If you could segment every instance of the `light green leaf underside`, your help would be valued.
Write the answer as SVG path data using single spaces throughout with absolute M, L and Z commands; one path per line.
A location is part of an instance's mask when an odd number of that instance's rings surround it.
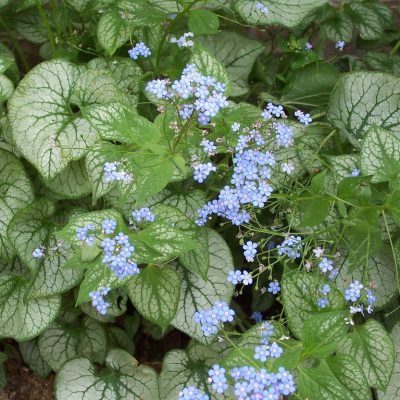
M 396 135 L 400 136 L 400 79 L 388 74 L 376 72 L 356 72 L 343 75 L 334 89 L 332 93 L 327 115 L 330 122 L 348 136 L 354 142 L 363 137 L 370 127 L 374 124 L 390 130 Z
M 164 330 L 167 328 L 176 313 L 179 301 L 180 291 L 180 279 L 176 271 L 170 268 L 166 267 L 160 269 L 152 265 L 148 265 L 146 268 L 142 269 L 139 275 L 131 280 L 127 287 L 128 294 L 133 304 L 143 317 L 158 325 Z
M 14 338 L 15 340 L 22 341 L 33 338 L 38 335 L 47 328 L 56 317 L 60 307 L 61 300 L 59 296 L 44 297 L 31 300 L 25 300 L 25 298 L 29 283 L 23 281 L 19 278 L 9 275 L 0 276 L 0 293 L 2 293 L 0 300 L 0 336 Z
M 82 357 L 86 357 L 93 361 L 100 363 L 104 362 L 107 349 L 107 335 L 102 325 L 96 321 L 86 317 L 82 322 L 82 326 L 72 327 L 58 323 L 52 325 L 38 338 L 40 354 L 43 358 L 54 371 L 58 371 L 65 362 L 74 358 Z
M 231 85 L 230 96 L 239 96 L 247 93 L 249 88 L 248 78 L 256 58 L 264 51 L 264 45 L 261 43 L 233 32 L 222 32 L 215 35 L 211 35 L 201 38 L 201 43 L 225 66 Z
M 12 256 L 13 252 L 12 246 L 7 237 L 7 229 L 11 220 L 17 211 L 24 208 L 33 201 L 33 189 L 20 161 L 11 153 L 5 150 L 0 149 L 0 258 L 8 258 Z
M 379 400 L 398 400 L 400 397 L 400 322 L 397 322 L 393 328 L 391 333 L 391 337 L 394 343 L 395 353 L 395 360 L 394 369 L 391 376 L 387 389 L 385 393 L 379 393 Z
M 181 279 L 181 289 L 180 300 L 177 313 L 172 323 L 176 328 L 196 339 L 205 343 L 210 342 L 205 337 L 199 325 L 194 322 L 194 313 L 198 311 L 211 308 L 215 301 L 225 301 L 229 303 L 235 287 L 227 281 L 227 274 L 234 269 L 232 257 L 229 248 L 220 235 L 209 228 L 208 233 L 209 257 L 209 265 L 207 281 L 205 281 L 197 275 L 192 273 L 181 266 L 177 265 L 177 271 Z
M 136 360 L 126 352 L 122 350 L 116 349 L 110 351 L 106 358 L 106 363 L 108 370 L 97 373 L 96 369 L 86 358 L 79 358 L 69 361 L 62 367 L 57 376 L 56 383 L 56 398 L 59 400 L 114 400 L 118 399 L 131 400 L 140 400 L 147 399 L 155 400 L 159 399 L 158 390 L 158 378 L 156 372 L 152 369 L 146 366 L 139 366 Z
M 264 1 L 248 0 L 236 0 L 234 7 L 243 19 L 250 24 L 264 25 L 277 24 L 291 28 L 297 25 L 314 9 L 328 3 L 329 0 L 268 0 Z M 268 13 L 265 14 L 256 8 L 257 3 L 261 3 L 268 8 Z
M 9 78 L 2 74 L 0 74 L 0 102 L 2 102 L 7 100 L 12 96 L 14 89 L 14 85 L 12 81 Z
M 388 334 L 383 326 L 375 320 L 368 320 L 364 325 L 354 327 L 352 333 L 348 335 L 340 344 L 339 351 L 349 355 L 360 365 L 364 372 L 370 386 L 383 390 L 386 390 L 392 372 L 395 359 L 395 354 L 393 344 Z

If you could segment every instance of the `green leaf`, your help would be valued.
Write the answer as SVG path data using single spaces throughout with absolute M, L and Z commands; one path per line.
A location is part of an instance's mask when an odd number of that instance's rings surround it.
M 397 322 L 393 328 L 391 332 L 391 339 L 393 340 L 395 349 L 395 362 L 393 371 L 385 393 L 379 393 L 379 400 L 397 400 L 400 395 L 400 322 Z
M 330 122 L 348 136 L 354 143 L 358 145 L 358 140 L 362 139 L 371 126 L 375 124 L 382 127 L 390 130 L 396 135 L 400 135 L 400 79 L 388 74 L 373 72 L 355 72 L 342 75 L 332 93 L 328 109 L 327 116 Z
M 376 289 L 374 289 L 374 294 L 376 295 L 377 301 L 374 305 L 373 309 L 383 309 L 398 293 L 398 286 L 399 284 L 396 276 L 395 265 L 391 249 L 388 244 L 384 244 L 377 256 L 371 258 L 365 263 L 361 263 L 355 268 L 349 259 L 345 259 L 341 265 L 335 283 L 338 289 L 343 292 L 349 286 L 350 282 L 357 280 L 361 282 L 374 282 L 376 285 Z
M 106 71 L 114 81 L 116 86 L 124 96 L 123 98 L 124 102 L 128 99 L 130 104 L 136 106 L 140 91 L 140 87 L 142 72 L 141 68 L 131 59 L 119 57 L 115 57 L 111 59 L 96 58 L 89 61 L 87 65 L 89 69 Z
M 76 238 L 77 229 L 85 226 L 91 224 L 93 224 L 98 231 L 101 231 L 102 221 L 106 219 L 112 219 L 116 221 L 117 225 L 116 230 L 121 229 L 124 225 L 123 220 L 120 214 L 116 211 L 112 209 L 104 209 L 106 210 L 97 211 L 86 213 L 80 213 L 72 216 L 65 227 L 61 230 L 56 233 L 57 237 L 77 246 L 81 247 L 82 242 Z
M 133 355 L 135 351 L 135 344 L 131 337 L 129 337 L 128 333 L 122 329 L 112 325 L 107 327 L 108 342 L 110 348 L 120 348 L 126 351 L 130 354 Z
M 2 74 L 0 74 L 0 103 L 1 103 L 9 99 L 12 95 L 14 91 L 14 85 L 12 81 L 9 78 Z
M 149 264 L 146 268 L 142 269 L 139 275 L 133 278 L 127 287 L 127 292 L 132 302 L 136 308 L 143 317 L 160 326 L 164 332 L 176 314 L 179 302 L 180 290 L 180 279 L 176 271 L 167 267 L 159 268 Z
M 354 25 L 352 20 L 348 14 L 343 10 L 340 9 L 335 12 L 333 17 L 325 20 L 321 26 L 321 33 L 328 39 L 334 42 L 342 40 L 349 43 L 352 39 Z
M 343 309 L 346 304 L 343 296 L 336 288 L 332 288 L 331 292 L 327 295 L 330 305 L 325 309 L 319 310 L 317 306 L 317 301 L 316 294 L 320 285 L 324 282 L 318 276 L 302 272 L 293 271 L 284 275 L 282 282 L 282 293 L 285 312 L 288 319 L 288 324 L 291 331 L 298 337 L 302 337 L 302 331 L 304 323 L 315 313 L 322 314 L 330 311 Z
M 48 221 L 55 211 L 55 208 L 52 202 L 46 199 L 42 199 L 36 201 L 32 204 L 16 213 L 10 223 L 8 230 L 8 237 L 12 242 L 17 254 L 24 263 L 33 271 L 38 269 L 39 261 L 33 258 L 32 254 L 35 249 L 41 246 L 47 246 L 49 232 L 49 228 L 53 225 Z
M 31 70 L 20 82 L 8 104 L 13 137 L 16 146 L 23 156 L 33 164 L 45 178 L 51 179 L 63 170 L 70 161 L 79 159 L 84 156 L 88 149 L 97 139 L 97 135 L 86 120 L 81 117 L 80 108 L 92 104 L 112 101 L 121 96 L 110 76 L 101 72 L 92 71 L 82 67 L 78 67 L 66 61 L 58 59 L 41 63 Z
M 103 105 L 97 105 L 89 107 L 83 109 L 83 113 L 85 117 L 96 131 L 100 134 L 103 139 L 123 142 L 124 143 L 142 146 L 149 142 L 155 142 L 160 138 L 160 133 L 153 123 L 138 114 L 128 106 L 120 102 L 113 102 Z
M 363 326 L 355 326 L 353 330 L 340 344 L 340 351 L 351 356 L 362 368 L 368 381 L 369 385 L 378 389 L 385 391 L 391 376 L 395 359 L 394 347 L 390 337 L 383 326 L 378 322 L 374 320 L 368 320 Z
M 18 344 L 22 357 L 24 361 L 35 374 L 44 379 L 48 376 L 51 371 L 51 367 L 47 363 L 40 354 L 38 345 L 38 341 L 36 338 L 31 340 L 25 341 Z
M 188 233 L 183 231 L 163 222 L 156 220 L 136 235 L 136 238 L 148 246 L 155 251 L 162 255 L 165 260 L 172 257 L 177 256 L 193 249 L 196 247 L 196 243 L 188 235 Z
M 304 324 L 302 331 L 302 336 L 305 353 L 316 358 L 324 358 L 328 355 L 332 354 L 336 348 L 338 343 L 347 334 L 347 328 L 345 323 L 345 319 L 348 315 L 347 311 L 333 311 L 320 314 L 312 315 Z
M 350 2 L 349 6 L 352 12 L 352 17 L 360 33 L 360 38 L 367 40 L 375 40 L 381 38 L 385 33 L 385 28 L 390 28 L 393 22 L 393 16 L 391 10 L 383 4 L 377 3 L 358 3 Z
M 149 26 L 154 27 L 160 25 L 162 22 L 170 19 L 167 13 L 160 9 L 153 6 L 150 2 L 142 0 L 137 0 L 133 2 L 129 0 L 121 0 L 119 3 L 120 14 L 133 22 L 135 26 L 143 26 L 147 27 Z
M 335 182 L 337 183 L 341 182 L 345 178 L 350 177 L 353 170 L 359 167 L 359 159 L 358 155 L 354 154 L 344 154 L 346 155 L 333 156 L 329 156 L 328 159 L 333 175 Z
M 186 351 L 182 350 L 173 350 L 167 353 L 163 360 L 162 368 L 159 379 L 160 397 L 164 400 L 176 400 L 182 388 L 192 386 L 198 388 L 206 393 L 209 393 L 208 376 L 208 371 L 212 364 L 220 361 L 218 355 L 209 348 L 198 344 L 195 344 Z
M 72 327 L 59 323 L 55 323 L 48 328 L 39 338 L 39 347 L 40 353 L 43 358 L 54 371 L 59 371 L 63 364 L 69 360 L 80 357 L 86 357 L 95 362 L 103 363 L 106 355 L 107 347 L 107 336 L 103 327 L 100 323 L 89 318 L 85 318 L 82 322 L 82 326 Z
M 229 303 L 234 290 L 233 286 L 226 279 L 228 273 L 234 269 L 232 257 L 229 248 L 220 235 L 209 228 L 208 233 L 209 257 L 209 267 L 206 282 L 196 274 L 191 273 L 181 266 L 177 265 L 177 271 L 181 281 L 181 288 L 180 299 L 177 313 L 172 322 L 173 326 L 194 338 L 205 343 L 210 342 L 204 336 L 199 325 L 194 322 L 194 315 L 196 311 L 207 309 L 211 308 L 215 301 L 225 301 Z
M 85 162 L 82 158 L 81 160 L 73 161 L 66 166 L 60 173 L 54 176 L 51 180 L 45 181 L 45 185 L 53 192 L 55 198 L 64 199 L 75 199 L 87 196 L 91 193 L 91 186 L 88 179 L 88 175 L 85 166 Z
M 29 289 L 29 283 L 20 278 L 10 275 L 0 276 L 0 293 L 2 293 L 0 300 L 0 336 L 12 338 L 18 341 L 24 341 L 36 337 L 47 328 L 56 317 L 60 307 L 61 300 L 59 296 L 43 297 L 32 300 L 26 300 L 26 294 Z
M 196 43 L 192 51 L 192 55 L 189 63 L 194 63 L 198 68 L 199 72 L 206 76 L 210 76 L 214 77 L 217 81 L 226 84 L 226 94 L 230 94 L 231 88 L 231 84 L 229 76 L 227 71 L 222 63 L 212 51 L 204 47 L 200 43 Z
M 343 380 L 341 376 L 337 377 L 330 368 L 325 360 L 320 360 L 319 365 L 313 368 L 303 367 L 299 367 L 297 377 L 298 391 L 301 397 L 313 400 L 318 400 L 322 399 L 327 400 L 359 400 L 360 398 L 358 393 L 353 393 L 355 382 L 353 382 L 352 386 L 349 386 L 348 379 Z M 360 376 L 358 374 L 359 385 L 366 382 L 361 382 Z M 355 376 L 355 370 L 351 375 Z M 372 398 L 369 396 L 364 399 Z M 336 368 L 334 372 L 338 372 Z
M 11 153 L 0 148 L 0 185 L 1 189 L 0 194 L 0 258 L 10 258 L 13 253 L 12 245 L 7 236 L 7 229 L 10 222 L 17 211 L 22 209 L 32 202 L 34 197 L 32 185 L 19 160 Z
M 129 38 L 130 34 L 130 29 L 128 21 L 121 15 L 116 7 L 110 7 L 107 11 L 103 13 L 99 21 L 97 28 L 97 38 L 102 48 L 105 49 L 108 55 L 112 56 L 118 48 L 122 46 Z
M 264 13 L 257 9 L 257 4 L 261 1 L 251 0 L 236 0 L 234 7 L 243 19 L 249 24 L 264 25 L 278 24 L 286 27 L 291 28 L 297 25 L 313 10 L 329 2 L 327 0 L 269 0 L 261 3 L 265 5 L 268 9 L 268 13 Z
M 372 126 L 365 136 L 361 148 L 361 170 L 366 175 L 372 175 L 371 181 L 375 183 L 396 180 L 400 171 L 400 139 L 389 131 L 377 126 Z
M 355 400 L 365 400 L 372 399 L 372 394 L 368 383 L 364 373 L 360 366 L 351 356 L 343 354 L 336 354 L 324 360 L 332 373 L 341 383 L 341 384 L 347 388 Z
M 20 34 L 26 39 L 32 43 L 41 44 L 47 41 L 48 39 L 46 28 L 42 23 L 40 15 L 37 6 L 23 11 L 18 13 L 18 17 L 15 22 L 15 27 L 16 31 Z
M 84 272 L 79 269 L 71 269 L 63 268 L 63 266 L 67 260 L 73 256 L 74 252 L 70 244 L 66 243 L 60 246 L 58 242 L 54 236 L 51 236 L 47 243 L 47 249 L 46 254 L 36 272 L 37 272 L 32 280 L 30 289 L 27 294 L 29 299 L 39 298 L 43 296 L 50 296 L 56 294 L 63 293 L 74 287 L 82 280 Z
M 249 91 L 248 77 L 251 71 L 256 58 L 264 51 L 264 45 L 261 43 L 238 34 L 234 32 L 221 32 L 216 35 L 212 35 L 201 38 L 201 43 L 225 66 L 231 85 L 230 96 L 240 96 L 245 94 Z
M 287 104 L 297 104 L 302 105 L 306 104 L 310 106 L 320 106 L 328 104 L 331 92 L 339 77 L 339 72 L 335 67 L 330 64 L 325 62 L 317 61 L 306 65 L 302 68 L 295 71 L 290 83 L 286 89 L 281 101 Z
M 219 22 L 218 15 L 211 11 L 203 9 L 196 9 L 194 10 L 190 10 L 188 14 L 188 26 L 190 31 L 196 35 L 213 34 L 218 32 Z
M 89 360 L 82 358 L 78 358 L 70 361 L 63 365 L 56 378 L 56 396 L 58 400 L 85 400 L 102 398 L 107 399 L 122 399 L 131 400 L 150 399 L 155 400 L 159 399 L 158 390 L 158 380 L 156 372 L 153 369 L 146 366 L 138 366 L 138 362 L 125 351 L 118 349 L 114 349 L 109 352 L 105 362 L 108 368 L 98 373 L 95 367 Z M 79 391 L 75 390 L 79 387 Z

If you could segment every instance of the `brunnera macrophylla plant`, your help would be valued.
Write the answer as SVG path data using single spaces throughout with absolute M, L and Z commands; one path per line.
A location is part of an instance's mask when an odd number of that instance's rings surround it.
M 399 397 L 399 224 L 400 122 L 398 65 L 399 33 L 390 10 L 381 1 L 214 1 L 104 0 L 49 2 L 2 2 L 0 12 L 9 46 L 0 46 L 0 216 L 0 337 L 15 339 L 24 362 L 41 378 L 56 372 L 55 393 L 57 400 L 127 399 L 156 400 L 268 399 L 389 400 Z M 162 341 L 173 329 L 188 346 L 144 357 L 142 349 L 146 337 Z M 17 40 L 24 38 L 40 46 L 41 62 L 33 67 Z M 11 355 L 5 346 L 0 358 L 0 382 L 5 386 L 3 362 Z

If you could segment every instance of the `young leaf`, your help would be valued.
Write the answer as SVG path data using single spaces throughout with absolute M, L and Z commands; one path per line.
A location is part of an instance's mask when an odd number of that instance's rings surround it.
M 333 311 L 320 314 L 312 315 L 304 324 L 302 331 L 302 335 L 304 350 L 306 354 L 316 358 L 324 358 L 335 350 L 339 341 L 344 337 L 347 332 L 347 328 L 345 323 L 345 319 L 348 314 L 347 311 Z
M 176 314 L 179 302 L 180 292 L 180 279 L 176 271 L 167 267 L 159 268 L 149 264 L 146 268 L 143 268 L 138 276 L 134 277 L 128 285 L 126 290 L 133 304 L 143 317 L 160 326 L 164 332 Z
M 353 332 L 346 336 L 346 338 L 340 343 L 339 350 L 344 353 L 349 355 L 360 365 L 364 372 L 370 386 L 377 388 L 383 391 L 385 391 L 389 382 L 393 369 L 395 358 L 394 348 L 390 337 L 383 326 L 375 320 L 370 319 L 363 326 L 355 326 Z
M 18 341 L 24 341 L 36 337 L 46 329 L 56 317 L 60 308 L 61 300 L 58 295 L 38 298 L 33 300 L 26 300 L 26 294 L 29 289 L 29 282 L 25 281 L 21 278 L 10 275 L 4 275 L 0 277 L 0 291 L 3 295 L 0 299 L 0 336 L 12 338 Z
M 195 9 L 189 11 L 188 16 L 188 26 L 190 31 L 196 35 L 211 34 L 218 33 L 219 23 L 218 15 L 211 11 L 203 9 Z
M 108 354 L 105 361 L 107 367 L 108 368 L 98 373 L 95 367 L 87 358 L 77 358 L 70 361 L 63 365 L 58 374 L 56 380 L 56 397 L 60 400 L 81 400 L 102 398 L 125 399 L 139 400 L 139 398 L 156 400 L 159 399 L 158 390 L 158 378 L 156 373 L 152 368 L 145 366 L 138 366 L 138 362 L 125 351 L 118 349 L 113 349 Z M 79 387 L 79 391 L 75 390 Z

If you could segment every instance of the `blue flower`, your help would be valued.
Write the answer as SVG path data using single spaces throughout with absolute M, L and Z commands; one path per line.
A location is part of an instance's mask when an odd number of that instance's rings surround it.
M 102 223 L 102 228 L 104 233 L 107 234 L 112 234 L 116 228 L 117 224 L 118 223 L 114 220 L 104 220 Z
M 325 273 L 333 270 L 333 262 L 325 257 L 324 257 L 319 264 L 319 269 L 320 267 L 321 272 Z
M 286 255 L 291 258 L 294 259 L 300 258 L 303 244 L 301 243 L 301 239 L 302 240 L 300 236 L 288 235 L 285 239 L 281 244 L 277 245 L 278 253 L 280 255 Z
M 212 388 L 218 393 L 221 394 L 228 389 L 229 385 L 227 384 L 227 380 L 225 376 L 225 374 L 226 370 L 218 365 L 219 364 L 215 364 L 208 372 L 208 374 L 211 379 L 212 384 Z
M 178 395 L 179 399 L 184 400 L 210 400 L 208 395 L 196 388 L 192 386 L 184 388 L 182 391 L 180 391 Z
M 296 111 L 294 115 L 297 117 L 300 123 L 307 126 L 308 125 L 312 122 L 312 117 L 311 119 L 310 114 L 306 114 L 299 110 L 297 111 Z
M 251 314 L 251 319 L 252 319 L 257 323 L 258 323 L 262 322 L 263 318 L 262 313 L 257 311 L 256 311 Z
M 191 47 L 195 44 L 194 43 L 191 39 L 188 38 L 194 37 L 194 34 L 191 32 L 186 32 L 188 33 L 184 33 L 180 38 L 172 37 L 170 40 L 171 43 L 175 43 L 180 47 Z
M 278 281 L 274 281 L 269 283 L 268 292 L 273 293 L 271 294 L 276 294 L 280 292 L 281 290 L 280 286 Z
M 45 253 L 44 254 L 44 249 L 41 247 L 34 249 L 33 253 L 32 254 L 33 258 L 39 259 L 44 257 Z
M 318 307 L 324 309 L 322 308 L 326 308 L 330 304 L 328 299 L 326 298 L 318 298 L 317 301 L 317 305 Z
M 204 181 L 212 171 L 216 171 L 216 168 L 211 162 L 204 164 L 195 164 L 194 167 L 194 178 L 197 182 L 201 183 L 205 182 Z
M 107 313 L 108 308 L 110 307 L 110 303 L 106 302 L 103 298 L 108 294 L 111 289 L 109 288 L 101 288 L 97 291 L 88 293 L 91 300 L 92 304 L 101 315 L 106 315 Z
M 244 250 L 244 255 L 247 261 L 249 262 L 253 262 L 254 260 L 254 256 L 256 255 L 257 251 L 258 244 L 251 241 L 247 241 L 246 244 L 245 244 L 242 246 Z
M 140 222 L 143 220 L 148 222 L 152 222 L 155 220 L 155 216 L 150 210 L 148 207 L 142 207 L 144 208 L 134 210 L 132 213 L 132 218 L 138 222 Z
M 349 288 L 348 287 L 345 291 L 345 299 L 349 301 L 353 301 L 353 302 L 359 299 L 361 295 L 361 290 L 362 290 L 364 286 L 357 280 L 353 281 L 355 282 L 350 283 Z
M 335 47 L 341 51 L 343 51 L 344 48 L 346 44 L 345 41 L 341 40 L 339 40 L 338 42 L 337 40 Z
M 134 60 L 137 60 L 139 56 L 148 57 L 151 55 L 151 50 L 142 42 L 138 42 L 133 48 L 128 51 L 129 56 Z

